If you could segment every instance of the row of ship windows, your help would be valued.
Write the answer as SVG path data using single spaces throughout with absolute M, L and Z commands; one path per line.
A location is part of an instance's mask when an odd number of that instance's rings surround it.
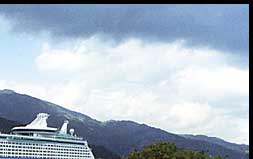
M 11 146 L 13 147 L 0 146 L 0 149 L 11 149 L 16 150 L 25 149 L 29 150 L 27 149 L 32 150 L 41 150 L 39 151 L 43 150 L 47 150 L 46 151 L 50 150 L 65 151 L 72 151 L 76 152 L 81 151 L 89 151 L 89 149 L 83 149 L 85 148 L 80 149 L 68 148 L 54 148 L 40 147 L 34 148 L 36 147 L 19 147 Z
M 43 149 L 39 150 L 38 148 L 38 150 L 34 149 L 28 149 L 30 148 L 26 149 L 17 149 L 19 148 L 14 149 L 0 148 L 0 151 L 16 151 L 20 152 L 18 151 L 28 152 L 32 151 L 33 152 L 57 152 L 55 151 L 70 153 L 86 152 L 89 152 L 89 150 L 85 150 L 77 151 L 66 149 L 61 149 L 47 150 Z
M 39 152 L 41 153 L 37 152 L 38 153 L 32 152 L 22 152 L 24 153 L 18 152 L 4 152 L 0 153 L 1 154 L 6 155 L 4 154 L 15 155 L 37 155 L 52 156 L 75 156 L 79 155 L 78 156 L 88 155 L 91 153 L 64 153 L 66 154 L 62 153 L 43 153 Z
M 90 151 L 89 148 L 85 145 L 79 146 L 71 145 L 64 144 L 66 145 L 52 144 L 40 144 L 34 143 L 16 142 L 12 142 L 0 141 L 0 158 L 3 157 L 18 157 L 22 156 L 23 157 L 36 158 L 57 159 L 71 159 L 90 158 L 94 158 L 90 155 Z
M 58 147 L 73 148 L 78 149 L 83 148 L 83 146 L 79 146 L 67 145 L 68 146 L 64 145 L 50 144 L 40 144 L 26 143 L 10 142 L 0 142 L 1 145 L 7 147 L 16 145 L 14 146 L 28 146 L 39 147 L 43 146 L 48 147 Z
M 57 145 L 48 147 L 47 145 L 41 145 L 35 146 L 31 144 L 32 145 L 16 145 L 15 143 L 9 144 L 2 144 L 0 141 L 0 148 L 20 148 L 35 149 L 42 149 L 57 150 L 70 150 L 68 149 L 76 151 L 81 150 L 89 150 L 87 146 L 78 147 L 68 146 L 59 146 Z
M 61 154 L 85 154 L 90 152 L 88 151 L 78 152 L 64 151 L 34 151 L 22 150 L 18 151 L 5 149 L 1 150 L 0 148 L 0 154 L 3 153 L 29 153 L 27 152 L 34 153 L 41 153 L 45 154 L 48 153 L 52 154 L 50 153 Z
M 32 155 L 28 155 L 26 156 L 22 156 L 22 157 L 33 158 L 50 159 L 73 159 L 88 158 L 94 158 L 90 155 L 84 156 L 42 156 Z M 10 158 L 15 157 L 13 158 L 17 157 L 21 157 L 21 156 L 18 155 L 5 155 L 1 156 L 0 154 L 0 157 L 5 157 L 5 158 L 9 157 Z

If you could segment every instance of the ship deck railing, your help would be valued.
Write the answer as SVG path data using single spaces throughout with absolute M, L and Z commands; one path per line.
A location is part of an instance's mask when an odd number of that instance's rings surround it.
M 47 137 L 33 136 L 20 135 L 14 134 L 16 135 L 12 134 L 2 134 L 1 132 L 0 136 L 0 140 L 1 138 L 10 139 L 23 139 L 28 140 L 45 141 L 59 142 L 72 143 L 78 143 L 83 144 L 88 142 L 84 140 L 81 139 L 83 138 L 79 138 L 75 137 L 75 139 L 71 138 L 67 138 L 66 140 L 66 136 L 64 140 L 64 138 L 60 138 L 55 136 L 51 137 Z

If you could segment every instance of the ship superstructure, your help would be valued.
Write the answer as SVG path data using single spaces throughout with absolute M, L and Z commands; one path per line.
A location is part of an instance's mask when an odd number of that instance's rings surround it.
M 48 159 L 95 159 L 90 148 L 89 149 L 88 143 L 81 138 L 77 137 L 74 133 L 74 129 L 70 129 L 68 134 L 67 129 L 68 123 L 67 119 L 62 125 L 61 129 L 53 128 L 47 126 L 47 119 L 49 115 L 45 113 L 40 113 L 35 120 L 34 120 L 29 124 L 25 126 L 19 127 L 15 127 L 12 129 L 10 134 L 0 134 L 0 159 L 11 159 L 9 158 L 16 159 Z

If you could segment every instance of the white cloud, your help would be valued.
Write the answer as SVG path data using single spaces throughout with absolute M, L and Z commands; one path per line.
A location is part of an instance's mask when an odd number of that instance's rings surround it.
M 196 103 L 179 103 L 175 105 L 174 105 L 170 108 L 168 112 L 169 120 L 173 121 L 173 123 L 177 123 L 177 126 L 183 128 L 190 128 L 193 126 L 204 124 L 206 123 L 208 119 L 210 119 L 213 114 L 211 114 L 211 108 L 209 105 L 202 103 L 204 104 Z
M 53 70 L 60 71 L 58 70 L 67 71 L 71 71 L 76 70 L 81 68 L 83 64 L 83 61 L 81 57 L 82 55 L 78 53 L 74 53 L 68 50 L 62 50 L 58 49 L 51 50 L 48 44 L 45 44 L 43 48 L 43 53 L 37 58 L 38 68 L 42 70 L 48 71 L 49 70 Z
M 51 77 L 46 85 L 42 83 L 26 84 L 16 84 L 5 82 L 0 83 L 0 88 L 5 87 L 12 88 L 23 93 L 28 93 L 84 113 L 102 121 L 112 119 L 126 119 L 148 124 L 173 132 L 180 133 L 208 134 L 208 135 L 221 137 L 228 140 L 240 143 L 248 143 L 248 118 L 247 114 L 249 105 L 247 100 L 249 95 L 249 69 L 244 69 L 231 62 L 237 56 L 207 48 L 186 47 L 183 41 L 177 41 L 170 43 L 164 43 L 144 42 L 138 39 L 131 39 L 119 44 L 114 44 L 110 42 L 105 42 L 96 37 L 79 41 L 71 45 L 60 48 L 57 46 L 45 46 L 38 58 L 34 61 L 42 76 Z M 236 115 L 242 110 L 245 115 Z
M 243 70 L 230 66 L 221 67 L 220 68 L 210 69 L 202 68 L 202 67 L 191 69 L 193 68 L 188 68 L 180 72 L 179 73 L 177 78 L 179 79 L 178 84 L 179 85 L 183 88 L 188 88 L 191 93 L 193 89 L 195 91 L 193 92 L 197 92 L 200 94 L 204 93 L 204 94 L 216 97 L 219 96 L 223 96 L 229 94 L 239 94 L 247 96 L 249 93 L 249 70 L 247 69 Z M 183 90 L 186 91 L 185 89 Z

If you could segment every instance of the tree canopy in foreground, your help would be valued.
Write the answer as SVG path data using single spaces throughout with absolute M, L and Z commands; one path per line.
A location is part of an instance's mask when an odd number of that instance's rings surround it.
M 202 151 L 185 150 L 183 149 L 177 148 L 175 144 L 174 143 L 166 142 L 161 142 L 157 143 L 144 147 L 144 149 L 139 151 L 137 150 L 135 150 L 131 153 L 129 155 L 126 159 L 221 159 L 221 157 L 219 156 L 211 157 L 206 153 Z

